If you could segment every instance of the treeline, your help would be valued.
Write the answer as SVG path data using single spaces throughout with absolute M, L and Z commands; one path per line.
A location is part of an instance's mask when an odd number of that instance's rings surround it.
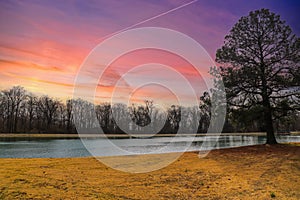
M 123 104 L 116 104 L 112 106 L 107 103 L 103 103 L 96 105 L 81 99 L 69 99 L 64 102 L 58 99 L 52 98 L 48 96 L 37 96 L 27 91 L 22 86 L 15 86 L 10 89 L 0 91 L 0 132 L 5 133 L 76 133 L 76 128 L 91 130 L 95 128 L 97 124 L 101 126 L 102 130 L 106 133 L 140 132 L 150 130 L 162 133 L 176 133 L 179 127 L 179 123 L 183 124 L 185 132 L 190 132 L 196 129 L 199 123 L 194 121 L 199 113 L 198 108 L 184 108 L 173 105 L 164 112 L 154 107 L 152 101 L 145 101 L 143 105 L 132 105 L 129 107 Z M 181 113 L 188 113 L 189 116 L 183 117 Z M 188 112 L 181 112 L 183 110 Z
M 189 133 L 196 131 L 200 133 L 205 133 L 209 127 L 211 111 L 211 106 L 209 94 L 205 93 L 200 98 L 200 103 L 199 107 L 184 107 L 173 105 L 165 111 L 155 108 L 152 101 L 146 100 L 143 105 L 134 105 L 129 106 L 122 104 L 114 104 L 113 106 L 107 103 L 103 103 L 96 105 L 81 99 L 69 99 L 64 102 L 58 99 L 52 98 L 48 96 L 37 96 L 27 91 L 23 87 L 15 86 L 10 89 L 0 91 L 0 132 L 5 133 L 76 133 L 76 128 L 84 129 L 88 131 L 93 129 L 99 124 L 105 133 L 139 133 L 143 132 L 168 133 L 177 133 L 180 126 L 180 132 Z M 227 110 L 226 121 L 224 127 L 223 132 L 241 132 L 264 131 L 264 126 L 262 118 L 262 112 L 259 111 L 260 107 L 258 106 L 251 109 L 253 110 L 233 109 Z M 299 130 L 299 115 L 295 114 L 279 119 L 273 124 L 278 131 L 282 130 L 286 131 Z

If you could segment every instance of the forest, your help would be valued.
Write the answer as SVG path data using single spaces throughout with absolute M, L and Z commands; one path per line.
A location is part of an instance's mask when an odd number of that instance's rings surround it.
M 97 105 L 82 99 L 69 99 L 64 102 L 59 99 L 46 96 L 38 96 L 28 91 L 20 86 L 15 86 L 0 92 L 0 132 L 5 133 L 76 133 L 76 128 L 83 128 L 87 130 L 91 130 L 96 127 L 96 124 L 100 125 L 104 133 L 126 133 L 129 131 L 133 133 L 140 133 L 142 127 L 146 127 L 150 130 L 156 133 L 177 133 L 180 126 L 183 133 L 194 133 L 195 129 L 199 133 L 206 133 L 210 124 L 211 110 L 210 94 L 206 91 L 199 99 L 199 107 L 186 107 L 177 105 L 173 105 L 163 110 L 156 108 L 152 100 L 145 100 L 143 104 L 133 104 L 129 106 L 120 103 L 112 105 L 110 103 L 104 102 Z M 228 107 L 223 132 L 258 132 L 265 131 L 262 117 L 261 106 L 257 105 L 249 109 L 241 108 Z M 274 118 L 274 127 L 277 132 L 287 132 L 300 130 L 300 116 L 298 112 L 293 112 Z M 93 115 L 95 115 L 97 120 L 93 120 Z

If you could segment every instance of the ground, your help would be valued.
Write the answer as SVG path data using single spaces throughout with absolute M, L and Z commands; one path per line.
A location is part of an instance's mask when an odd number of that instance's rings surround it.
M 0 199 L 258 199 L 300 199 L 300 144 L 279 145 L 260 145 L 211 151 L 206 157 L 200 159 L 197 152 L 186 153 L 174 162 L 165 168 L 147 173 L 132 174 L 109 168 L 94 158 L 75 158 L 17 159 L 0 159 Z M 149 155 L 141 158 L 147 161 L 154 157 Z

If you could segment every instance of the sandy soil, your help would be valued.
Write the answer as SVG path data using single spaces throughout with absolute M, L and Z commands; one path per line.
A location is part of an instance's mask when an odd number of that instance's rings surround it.
M 205 158 L 199 158 L 197 153 L 186 153 L 170 165 L 162 169 L 147 173 L 135 174 L 118 171 L 110 168 L 101 163 L 94 158 L 34 159 L 0 159 L 0 199 L 128 199 L 234 199 L 300 199 L 300 147 L 298 143 L 291 145 L 277 145 L 271 146 L 263 145 L 244 147 L 211 151 Z M 145 160 L 160 159 L 157 155 L 149 155 L 140 157 Z

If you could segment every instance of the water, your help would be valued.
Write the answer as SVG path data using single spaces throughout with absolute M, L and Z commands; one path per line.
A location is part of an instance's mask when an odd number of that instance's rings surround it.
M 213 149 L 227 148 L 234 147 L 261 144 L 266 143 L 266 138 L 263 136 L 220 136 L 219 138 L 214 136 L 207 137 L 198 137 L 194 138 L 190 137 L 177 137 L 170 143 L 171 137 L 162 137 L 143 139 L 115 139 L 108 141 L 101 139 L 87 139 L 82 142 L 80 139 L 58 139 L 22 141 L 0 141 L 0 158 L 56 158 L 79 157 L 83 157 L 92 156 L 86 148 L 87 145 L 92 152 L 100 152 L 98 156 L 109 156 L 135 154 L 164 153 L 172 152 L 191 151 L 196 151 L 200 149 L 203 144 L 203 141 L 206 140 L 204 149 L 208 150 Z M 300 142 L 300 136 L 281 136 L 276 139 L 281 143 L 286 142 Z M 217 143 L 213 142 L 218 139 Z M 110 148 L 113 146 L 117 148 Z M 185 147 L 189 147 L 186 150 Z

